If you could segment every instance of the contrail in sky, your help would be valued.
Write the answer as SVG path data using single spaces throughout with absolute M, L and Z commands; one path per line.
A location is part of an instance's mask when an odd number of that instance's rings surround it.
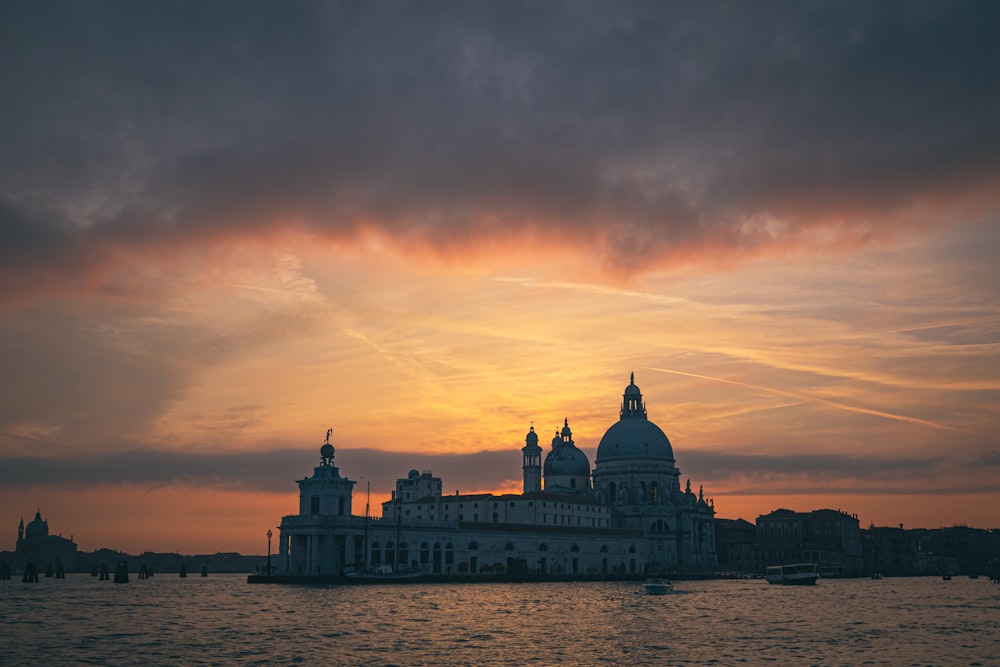
M 827 399 L 737 381 L 668 369 L 649 367 L 649 370 L 718 382 L 757 390 L 802 401 L 820 403 L 842 410 L 920 425 L 940 430 L 945 430 L 972 433 L 966 430 L 914 417 L 843 404 Z

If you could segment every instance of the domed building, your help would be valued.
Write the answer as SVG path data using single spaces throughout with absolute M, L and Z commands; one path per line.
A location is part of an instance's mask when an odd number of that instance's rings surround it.
M 312 477 L 298 481 L 300 492 L 299 514 L 283 517 L 280 528 L 277 573 L 286 577 L 334 578 L 369 573 L 408 573 L 444 576 L 505 573 L 515 575 L 588 576 L 630 576 L 711 572 L 715 567 L 714 506 L 690 491 L 690 479 L 682 492 L 671 443 L 661 429 L 647 417 L 646 406 L 632 375 L 624 393 L 618 421 L 609 427 L 599 442 L 593 472 L 587 455 L 576 446 L 567 418 L 553 438 L 545 457 L 533 424 L 526 435 L 522 455 L 523 493 L 442 495 L 442 480 L 428 471 L 412 470 L 398 481 L 389 501 L 383 502 L 381 518 L 352 514 L 353 481 L 343 477 L 333 464 L 334 450 L 328 434 Z
M 18 535 L 15 548 L 15 556 L 19 567 L 23 567 L 27 563 L 34 563 L 39 570 L 43 571 L 50 567 L 55 568 L 62 566 L 65 570 L 72 571 L 77 567 L 77 546 L 72 539 L 65 538 L 60 535 L 50 535 L 47 521 L 42 518 L 39 510 L 34 517 L 26 526 L 22 518 L 18 527 Z
M 615 527 L 640 529 L 648 536 L 650 565 L 657 570 L 683 569 L 699 570 L 715 566 L 714 522 L 714 507 L 705 501 L 702 492 L 696 497 L 690 490 L 690 480 L 685 491 L 681 491 L 680 471 L 676 466 L 671 443 L 659 426 L 649 420 L 640 389 L 636 386 L 633 373 L 623 395 L 619 421 L 607 429 L 598 446 L 593 477 L 597 500 L 612 506 Z
M 574 494 L 582 494 L 588 492 L 591 488 L 591 471 L 589 461 L 586 455 L 575 446 L 567 418 L 562 429 L 556 432 L 551 444 L 551 450 L 546 456 L 543 469 L 545 490 Z

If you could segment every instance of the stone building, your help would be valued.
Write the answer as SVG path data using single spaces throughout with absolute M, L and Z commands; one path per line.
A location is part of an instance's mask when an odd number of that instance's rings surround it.
M 755 554 L 760 572 L 769 565 L 805 562 L 819 564 L 821 576 L 853 576 L 865 573 L 861 533 L 857 516 L 837 510 L 821 509 L 808 512 L 797 512 L 786 509 L 778 509 L 768 514 L 757 517 Z
M 321 447 L 321 461 L 311 477 L 298 481 L 300 492 L 299 514 L 282 517 L 278 553 L 278 573 L 286 575 L 335 575 L 346 570 L 413 569 L 429 574 L 462 574 L 517 572 L 553 575 L 625 575 L 712 572 L 715 567 L 714 505 L 687 484 L 683 491 L 670 442 L 661 429 L 647 418 L 646 408 L 633 376 L 623 395 L 619 418 L 600 439 L 593 472 L 587 455 L 577 447 L 567 419 L 555 433 L 545 457 L 533 425 L 528 431 L 522 451 L 523 494 L 442 495 L 442 480 L 429 471 L 413 470 L 397 481 L 390 500 L 382 504 L 382 518 L 351 515 L 354 481 L 342 476 L 333 462 L 335 448 L 328 442 Z

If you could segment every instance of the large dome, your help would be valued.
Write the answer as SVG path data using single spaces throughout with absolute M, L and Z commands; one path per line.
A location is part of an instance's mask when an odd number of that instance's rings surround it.
M 615 460 L 638 459 L 651 459 L 674 462 L 672 447 L 667 437 L 657 425 L 647 419 L 645 407 L 640 390 L 635 384 L 633 374 L 629 386 L 625 389 L 619 422 L 612 425 L 603 436 L 598 447 L 595 464 L 599 464 Z
M 614 460 L 629 459 L 654 459 L 674 462 L 672 447 L 667 437 L 656 424 L 644 418 L 632 418 L 621 420 L 610 427 L 602 438 L 598 447 L 596 458 L 597 464 Z
M 47 524 L 48 523 L 41 518 L 40 511 L 37 511 L 35 517 L 25 528 L 25 532 L 24 534 L 26 538 L 40 538 L 47 537 L 49 533 Z

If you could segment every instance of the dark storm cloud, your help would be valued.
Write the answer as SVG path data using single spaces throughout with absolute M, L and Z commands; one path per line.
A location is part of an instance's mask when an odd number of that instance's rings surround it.
M 542 220 L 548 235 L 591 248 L 612 269 L 632 272 L 711 247 L 720 255 L 791 245 L 817 221 L 837 220 L 840 235 L 862 239 L 873 233 L 873 218 L 912 207 L 961 203 L 977 213 L 996 210 L 988 193 L 1000 176 L 1000 5 L 986 2 L 640 3 L 479 3 L 21 2 L 0 8 L 0 85 L 7 93 L 0 115 L 0 262 L 3 288 L 39 289 L 100 267 L 110 248 L 145 249 L 212 242 L 243 234 L 265 235 L 290 219 L 322 236 L 351 239 L 361 225 L 370 225 L 407 246 L 447 253 L 515 235 Z M 775 216 L 784 226 L 753 225 L 760 216 Z
M 109 485 L 133 485 L 148 486 L 184 484 L 251 492 L 296 493 L 295 481 L 312 475 L 312 467 L 319 464 L 318 447 L 315 452 L 293 449 L 277 449 L 248 452 L 215 454 L 134 449 L 111 454 L 77 455 L 61 458 L 13 457 L 0 460 L 0 485 L 10 488 L 50 485 L 79 488 Z M 374 493 L 385 493 L 394 488 L 395 479 L 406 476 L 410 469 L 431 470 L 443 480 L 447 493 L 455 492 L 451 486 L 461 479 L 466 491 L 482 490 L 503 483 L 504 478 L 495 474 L 498 469 L 518 476 L 519 452 L 477 452 L 464 455 L 430 455 L 363 449 L 339 451 L 334 459 L 342 475 L 359 482 L 359 491 L 370 481 Z

